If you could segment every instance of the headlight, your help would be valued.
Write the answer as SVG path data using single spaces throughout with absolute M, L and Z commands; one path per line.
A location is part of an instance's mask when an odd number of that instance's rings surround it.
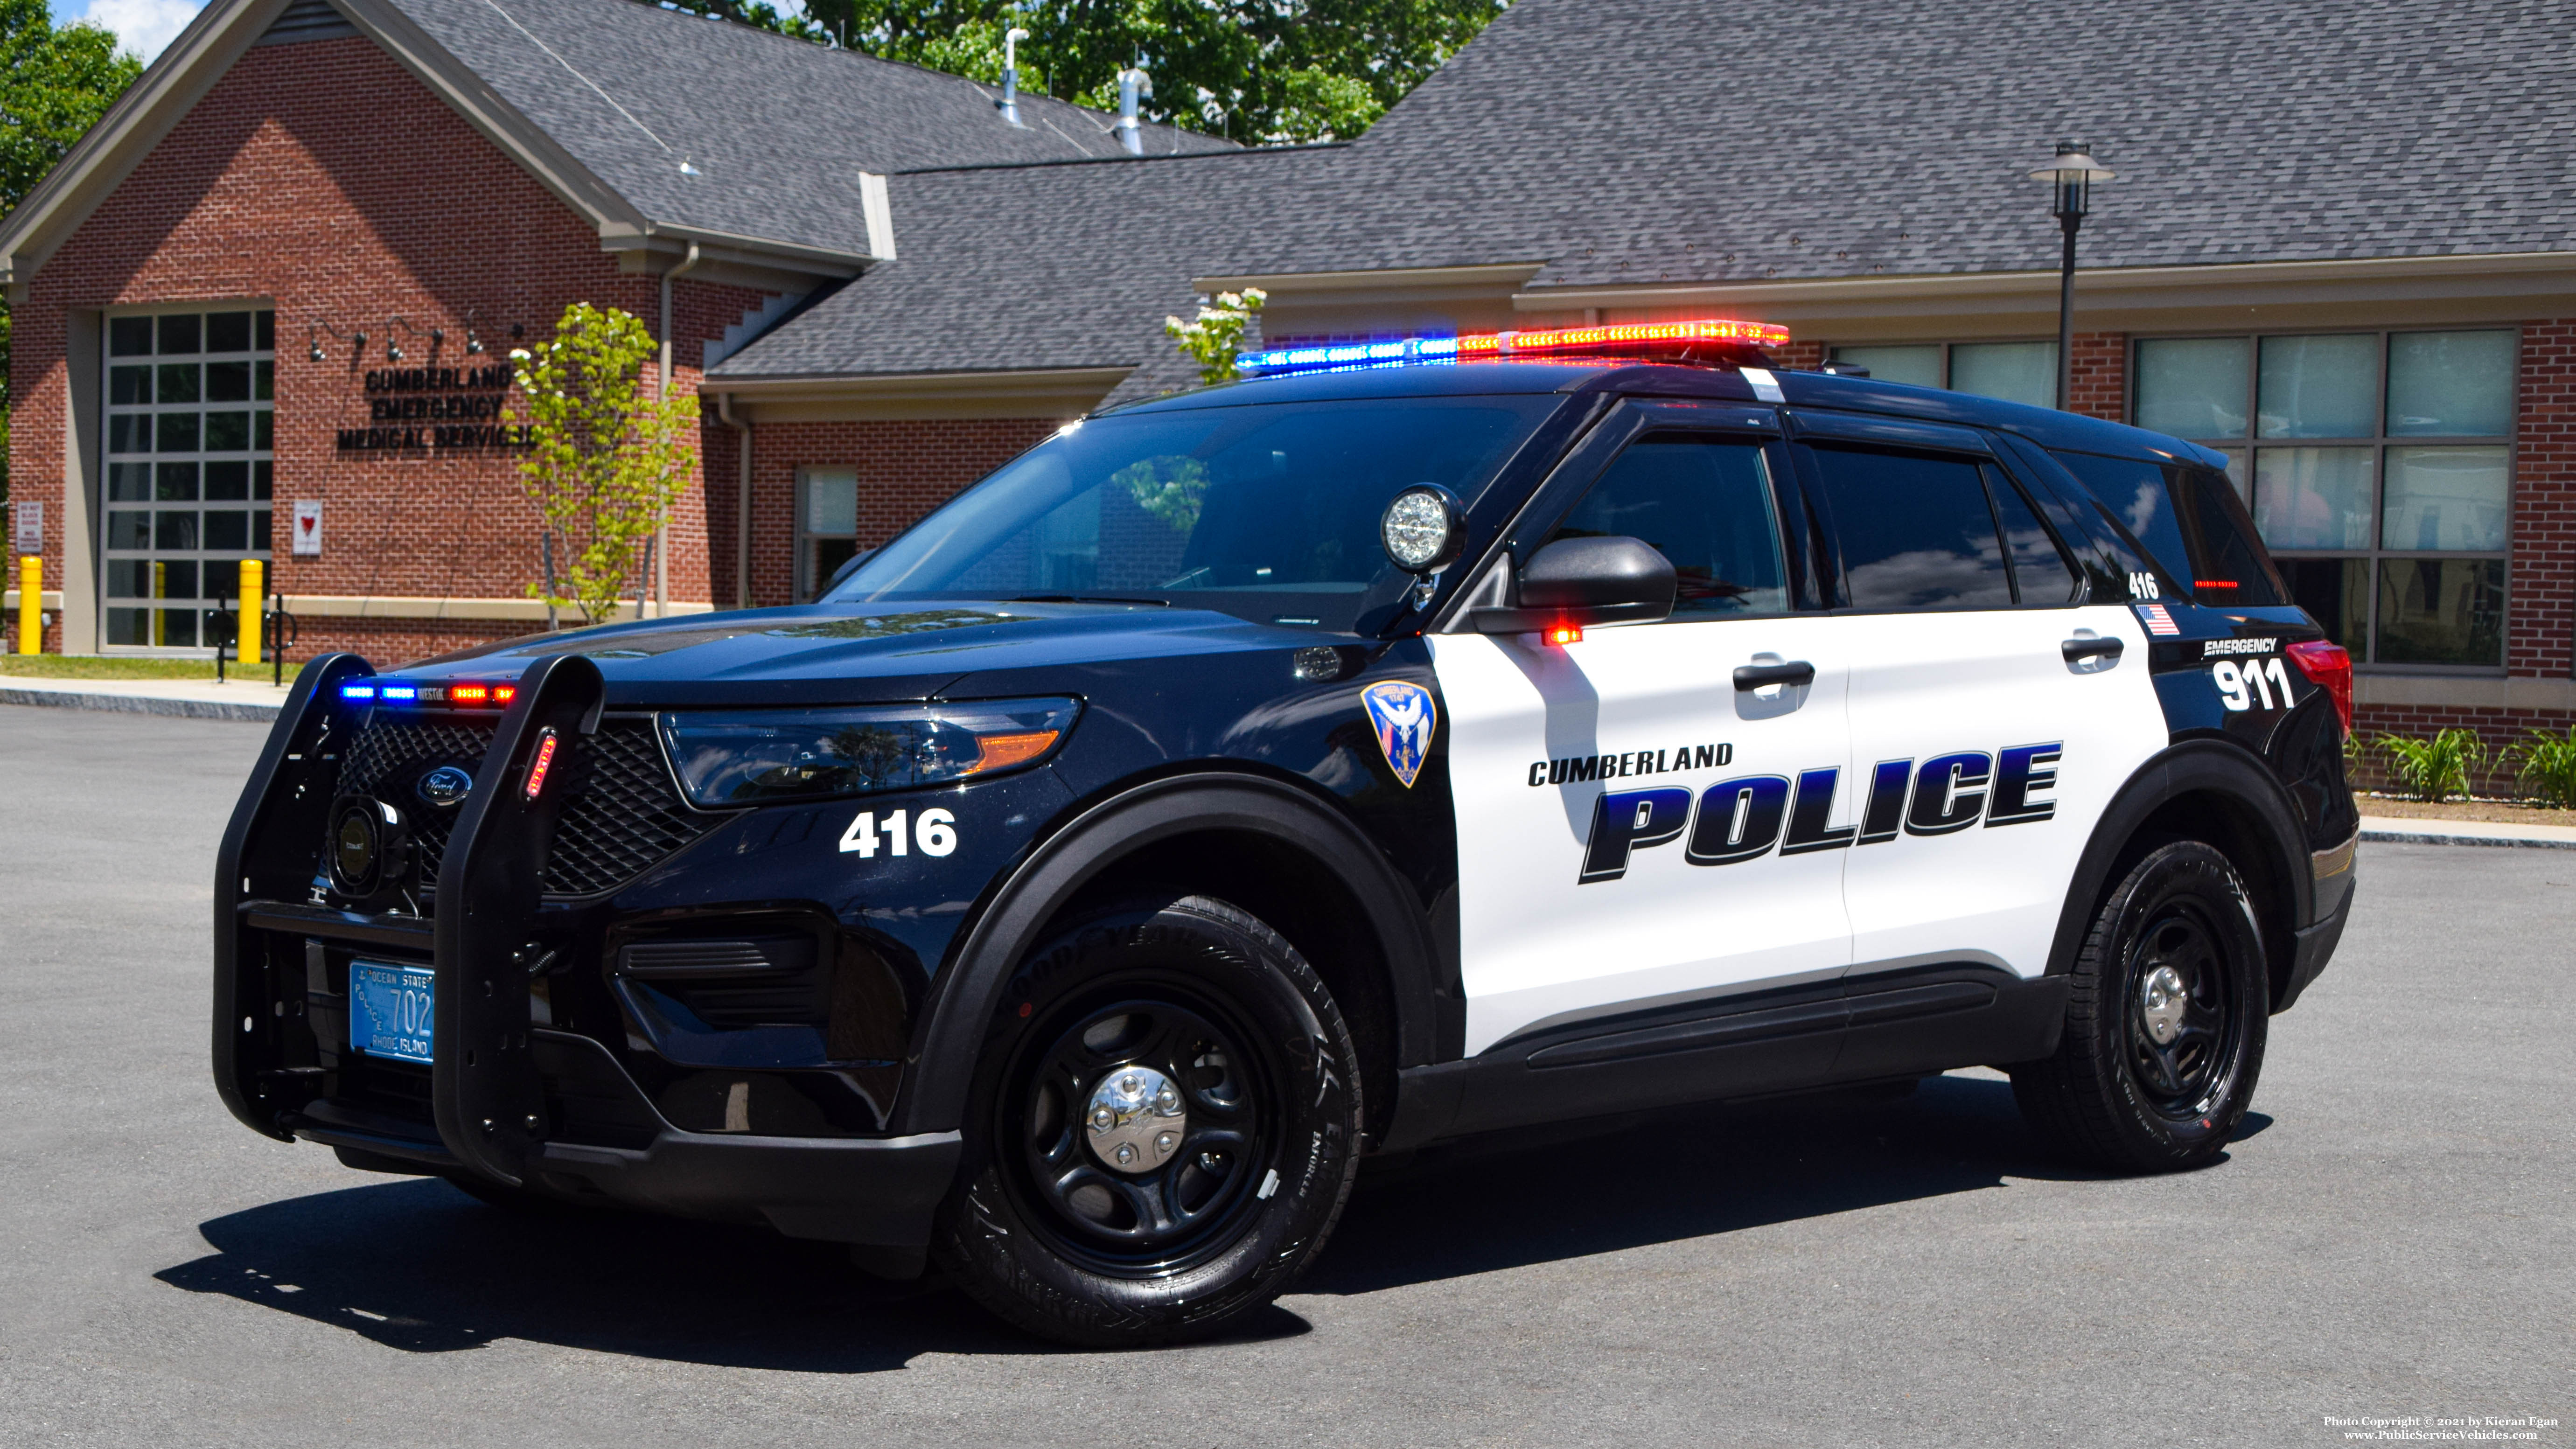
M 923 705 L 857 706 L 802 710 L 665 713 L 660 723 L 684 790 L 695 804 L 709 808 L 850 795 L 946 783 L 1035 763 L 1052 753 L 1068 733 L 1080 708 L 1076 699 L 1053 698 Z

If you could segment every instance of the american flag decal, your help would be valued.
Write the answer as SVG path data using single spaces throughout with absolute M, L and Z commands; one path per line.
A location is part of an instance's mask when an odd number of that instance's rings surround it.
M 2175 636 L 2180 632 L 2165 606 L 2159 603 L 2140 603 L 2133 606 L 2150 634 L 2156 636 Z

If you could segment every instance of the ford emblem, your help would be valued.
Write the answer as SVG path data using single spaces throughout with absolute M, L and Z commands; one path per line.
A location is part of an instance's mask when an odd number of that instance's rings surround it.
M 465 769 L 452 765 L 445 765 L 428 772 L 418 782 L 417 793 L 424 802 L 435 808 L 452 808 L 464 800 L 473 786 L 473 779 Z

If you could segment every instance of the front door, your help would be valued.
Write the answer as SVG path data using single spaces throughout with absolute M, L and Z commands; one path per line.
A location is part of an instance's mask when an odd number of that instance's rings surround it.
M 1644 539 L 1671 559 L 1681 579 L 1679 606 L 1666 622 L 1595 629 L 1564 647 L 1526 636 L 1439 635 L 1431 643 L 1450 722 L 1450 766 L 1458 819 L 1462 969 L 1469 1055 L 1536 1028 L 1841 974 L 1851 958 L 1840 871 L 1852 831 L 1840 623 L 1797 607 L 1781 518 L 1798 504 L 1780 443 L 1751 432 L 1647 431 L 1620 451 L 1549 536 L 1624 535 Z M 1737 684 L 1738 667 L 1771 668 L 1804 681 Z

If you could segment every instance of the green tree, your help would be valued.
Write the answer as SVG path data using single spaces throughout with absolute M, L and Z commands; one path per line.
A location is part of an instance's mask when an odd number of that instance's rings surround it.
M 656 397 L 644 379 L 659 346 L 644 323 L 624 311 L 577 302 L 565 309 L 550 340 L 509 354 L 518 369 L 513 421 L 530 426 L 534 445 L 520 464 L 522 487 L 563 545 L 557 556 L 559 594 L 533 583 L 526 592 L 556 608 L 577 607 L 588 624 L 610 619 L 623 599 L 642 544 L 660 528 L 689 477 L 699 406 L 694 396 Z
M 1106 109 L 1115 107 L 1117 70 L 1134 63 L 1152 74 L 1155 94 L 1145 109 L 1149 118 L 1247 143 L 1290 143 L 1355 137 L 1482 30 L 1509 0 L 806 0 L 802 15 L 785 16 L 763 0 L 676 0 L 685 8 L 999 84 L 1005 30 L 1017 25 L 1032 34 L 1018 49 L 1023 89 Z
M 143 66 L 132 54 L 120 52 L 114 35 L 86 22 L 56 29 L 43 0 L 0 0 L 0 103 L 0 217 L 13 210 L 137 77 Z M 4 300 L 0 301 L 0 500 L 7 497 L 7 427 L 10 323 Z

